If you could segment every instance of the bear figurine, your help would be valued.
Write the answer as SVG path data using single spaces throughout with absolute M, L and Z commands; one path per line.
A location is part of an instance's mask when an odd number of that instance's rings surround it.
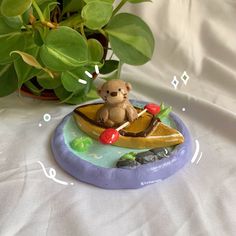
M 135 108 L 131 104 L 128 99 L 128 94 L 132 88 L 130 83 L 121 80 L 115 79 L 104 83 L 101 88 L 97 91 L 99 95 L 104 100 L 104 104 L 97 112 L 96 117 L 96 121 L 101 125 L 107 127 L 116 127 L 122 124 L 127 121 L 131 122 L 138 118 L 138 114 Z

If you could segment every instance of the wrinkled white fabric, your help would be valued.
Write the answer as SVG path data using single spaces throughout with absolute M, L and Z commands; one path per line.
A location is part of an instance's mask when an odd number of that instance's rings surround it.
M 68 236 L 72 235 L 87 236 L 101 235 L 106 236 L 119 236 L 128 235 L 137 236 L 208 235 L 236 235 L 236 94 L 236 1 L 232 0 L 153 0 L 153 3 L 143 3 L 139 5 L 130 5 L 127 9 L 142 16 L 153 30 L 156 42 L 156 48 L 152 61 L 141 67 L 124 66 L 122 77 L 133 84 L 133 98 L 156 102 L 164 101 L 173 107 L 174 111 L 183 119 L 190 129 L 194 140 L 198 140 L 202 157 L 199 162 L 200 152 L 195 163 L 190 163 L 178 173 L 162 182 L 137 190 L 105 190 L 77 181 L 66 173 L 56 164 L 50 149 L 50 138 L 55 128 L 66 114 L 72 111 L 74 106 L 63 105 L 53 102 L 46 102 L 24 97 L 20 98 L 15 94 L 0 99 L 0 235 L 6 236 L 17 235 L 29 236 L 33 235 Z M 50 167 L 56 170 L 58 179 L 75 184 L 66 186 L 54 182 L 46 177 L 38 161 L 42 162 L 48 171 Z M 186 86 L 179 77 L 185 70 L 190 77 Z M 174 75 L 180 81 L 177 90 L 171 85 Z M 51 114 L 51 119 L 48 123 L 42 120 L 45 113 Z

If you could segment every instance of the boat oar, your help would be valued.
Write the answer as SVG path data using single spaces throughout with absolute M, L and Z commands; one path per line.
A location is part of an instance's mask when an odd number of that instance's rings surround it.
M 100 142 L 104 144 L 112 144 L 116 142 L 119 138 L 119 131 L 129 125 L 131 123 L 128 121 L 126 122 L 117 128 L 115 129 L 113 128 L 109 128 L 103 131 L 100 136 L 99 139 Z M 144 108 L 144 110 L 139 113 L 138 112 L 138 117 L 139 117 L 145 113 L 147 111 L 153 115 L 155 115 L 159 113 L 160 111 L 160 106 L 159 106 L 155 104 L 149 103 L 151 104 L 147 104 Z

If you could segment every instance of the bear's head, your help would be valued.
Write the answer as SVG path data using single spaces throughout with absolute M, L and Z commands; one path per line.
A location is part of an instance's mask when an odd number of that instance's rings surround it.
M 121 103 L 122 102 L 128 99 L 128 94 L 131 89 L 132 89 L 131 84 L 121 80 L 115 79 L 113 80 L 111 80 L 104 83 L 100 89 L 98 89 L 98 93 L 106 103 L 113 104 Z

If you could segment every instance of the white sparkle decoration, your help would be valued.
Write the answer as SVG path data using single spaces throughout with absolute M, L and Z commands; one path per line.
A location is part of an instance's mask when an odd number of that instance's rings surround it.
M 188 75 L 186 71 L 184 71 L 181 77 L 181 79 L 186 86 L 187 84 L 187 83 L 190 77 Z
M 199 141 L 197 140 L 195 140 L 196 149 L 193 157 L 191 161 L 193 163 L 194 163 L 199 153 L 199 147 L 200 149 Z
M 174 87 L 176 90 L 179 83 L 179 81 L 175 75 L 174 78 L 171 83 Z
M 183 107 L 182 110 L 183 112 L 186 111 L 186 108 Z
M 47 114 L 44 114 L 43 118 L 45 122 L 49 122 L 51 119 L 51 115 L 46 113 Z
M 82 84 L 87 84 L 87 81 L 82 79 L 78 79 L 78 82 Z
M 200 159 L 198 159 L 196 164 L 198 164 L 202 157 L 202 153 L 201 151 L 199 158 Z
M 42 125 L 40 122 L 38 126 L 41 127 Z
M 49 173 L 48 174 L 42 162 L 40 161 L 37 162 L 41 165 L 41 166 L 46 177 L 53 180 L 54 182 L 64 185 L 69 185 L 70 184 L 64 181 L 57 179 L 56 178 L 56 170 L 52 168 L 49 169 Z M 74 185 L 74 183 L 70 183 L 71 184 L 70 185 Z
M 99 74 L 100 73 L 99 70 L 98 66 L 96 64 L 95 66 L 95 70 L 96 74 Z
M 93 76 L 90 72 L 86 71 L 85 72 L 85 73 L 88 77 L 93 78 Z

